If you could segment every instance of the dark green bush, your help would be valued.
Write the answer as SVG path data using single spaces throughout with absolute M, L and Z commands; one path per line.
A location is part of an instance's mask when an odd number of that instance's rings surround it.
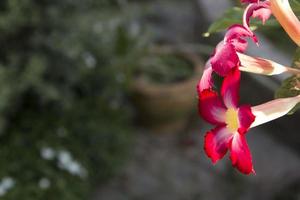
M 124 87 L 124 79 L 117 66 L 113 64 L 115 54 L 109 48 L 113 39 L 108 39 L 106 28 L 113 33 L 117 31 L 101 13 L 110 9 L 118 9 L 116 2 L 91 0 L 86 1 L 74 0 L 0 0 L 0 6 L 0 152 L 0 198 L 7 200 L 58 199 L 69 200 L 86 199 L 95 181 L 103 181 L 112 175 L 121 165 L 124 160 L 130 139 L 130 129 L 129 125 L 130 113 L 126 101 L 126 91 Z

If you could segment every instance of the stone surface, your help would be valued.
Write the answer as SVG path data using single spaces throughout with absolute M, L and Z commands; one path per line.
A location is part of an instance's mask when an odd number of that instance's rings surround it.
M 298 156 L 289 149 L 272 140 L 269 136 L 263 133 L 263 129 L 257 128 L 250 131 L 247 137 L 249 145 L 251 149 L 253 157 L 256 175 L 246 176 L 239 173 L 232 167 L 227 155 L 224 159 L 214 166 L 205 155 L 203 148 L 203 136 L 208 127 L 198 128 L 191 131 L 185 136 L 167 135 L 158 135 L 145 131 L 141 131 L 137 135 L 136 143 L 134 149 L 131 159 L 120 175 L 116 177 L 104 186 L 100 187 L 96 194 L 95 200 L 125 200 L 129 199 L 150 200 L 170 200 L 203 199 L 207 200 L 226 199 L 248 200 L 253 199 L 271 199 L 275 191 L 279 191 L 287 185 L 300 178 L 300 160 Z

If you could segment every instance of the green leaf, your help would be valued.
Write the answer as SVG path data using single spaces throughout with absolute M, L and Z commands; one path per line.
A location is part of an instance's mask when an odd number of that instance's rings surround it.
M 275 94 L 275 98 L 280 98 L 291 97 L 295 96 L 300 95 L 300 77 L 299 75 L 295 75 L 291 77 L 290 77 L 283 81 L 282 85 L 280 87 L 276 92 Z M 296 68 L 299 68 L 300 66 L 300 48 L 298 47 L 295 54 L 292 66 Z M 300 104 L 299 102 L 289 113 L 289 114 L 293 114 L 294 112 L 300 108 Z
M 225 30 L 230 26 L 234 24 L 242 24 L 242 21 L 244 9 L 239 7 L 234 7 L 227 10 L 222 17 L 213 23 L 212 23 L 208 29 L 207 33 L 204 34 L 204 36 L 208 36 L 213 33 L 219 32 Z M 252 19 L 251 22 L 251 29 L 256 29 L 262 25 L 267 28 L 269 27 L 272 28 L 278 27 L 280 26 L 276 19 L 272 18 L 268 20 L 267 20 L 265 24 L 263 25 L 261 21 L 256 19 Z
M 293 10 L 296 14 L 297 15 L 299 15 L 300 11 L 300 0 L 291 0 L 289 1 L 291 6 Z
M 296 68 L 300 68 L 300 48 L 299 46 L 296 50 L 294 57 L 292 66 Z
M 216 21 L 212 24 L 210 26 L 208 29 L 207 33 L 209 33 L 209 34 L 222 31 L 226 29 L 231 25 L 237 23 L 242 23 L 243 9 L 238 7 L 234 7 L 229 9 L 228 9 L 221 18 Z

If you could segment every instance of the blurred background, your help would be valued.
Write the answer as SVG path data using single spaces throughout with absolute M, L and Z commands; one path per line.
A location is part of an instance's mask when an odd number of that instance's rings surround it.
M 202 37 L 211 23 L 222 16 L 226 9 L 238 4 L 237 1 L 212 0 L 10 0 L 0 0 L 0 199 L 9 200 L 139 200 L 205 200 L 300 199 L 299 114 L 288 116 L 250 131 L 247 137 L 252 154 L 257 175 L 244 176 L 232 168 L 228 156 L 213 167 L 203 150 L 203 135 L 210 127 L 197 116 L 197 102 L 196 85 L 201 76 L 205 62 L 222 36 L 222 32 L 208 37 Z M 295 47 L 279 28 L 261 31 L 261 47 L 250 46 L 249 54 L 258 55 L 289 65 Z M 282 77 L 276 79 L 243 74 L 242 101 L 255 105 L 271 99 Z

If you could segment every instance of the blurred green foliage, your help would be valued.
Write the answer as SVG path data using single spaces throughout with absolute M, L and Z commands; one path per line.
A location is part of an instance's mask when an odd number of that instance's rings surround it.
M 245 8 L 246 7 L 232 7 L 225 11 L 222 17 L 217 20 L 209 26 L 208 31 L 204 34 L 207 36 L 214 33 L 226 30 L 229 27 L 234 24 L 242 24 L 243 15 Z M 253 29 L 261 28 L 266 29 L 271 29 L 269 28 L 276 29 L 280 29 L 281 27 L 280 25 L 275 18 L 271 17 L 269 20 L 268 19 L 264 25 L 260 20 L 254 19 L 251 20 L 250 28 Z M 290 0 L 289 2 L 293 10 L 298 17 L 300 13 L 300 0 Z
M 111 64 L 113 67 L 120 70 L 120 74 L 124 79 L 124 83 L 127 88 L 130 88 L 130 84 L 132 84 L 137 77 L 142 77 L 151 82 L 160 83 L 164 83 L 166 84 L 184 80 L 192 76 L 195 69 L 192 62 L 180 54 L 180 47 L 164 45 L 163 41 L 157 42 L 158 38 L 149 30 L 149 26 L 140 24 L 141 19 L 137 20 L 133 17 L 125 13 L 125 19 L 119 21 L 115 21 L 116 25 L 115 31 L 105 30 L 106 34 L 106 41 L 110 41 L 111 46 L 107 50 L 108 54 L 114 55 Z M 141 18 L 146 15 L 137 12 L 137 16 L 141 16 Z M 127 11 L 133 9 L 128 4 Z M 168 52 L 164 52 L 165 49 Z
M 147 81 L 157 83 L 165 83 L 167 84 L 185 80 L 193 76 L 195 70 L 193 65 L 194 64 L 189 61 L 181 56 L 173 55 L 172 54 L 166 55 L 152 55 L 150 54 L 145 57 L 141 59 L 139 68 L 139 70 L 141 74 Z
M 279 88 L 277 90 L 275 94 L 275 98 L 280 98 L 291 97 L 295 96 L 300 95 L 300 77 L 297 75 L 293 75 L 295 76 L 292 76 L 283 81 L 283 82 Z M 292 65 L 292 67 L 297 68 L 299 68 L 300 66 L 300 48 L 298 47 L 295 53 L 294 58 Z M 297 104 L 294 109 L 291 110 L 289 114 L 293 114 L 294 112 L 300 108 L 300 104 Z
M 115 36 L 119 32 L 118 27 L 122 18 L 113 17 L 109 19 L 103 14 L 109 10 L 116 13 L 121 9 L 117 1 L 106 0 L 63 0 L 0 0 L 0 7 L 0 166 L 0 198 L 7 200 L 58 199 L 69 200 L 86 199 L 92 187 L 93 183 L 107 179 L 119 168 L 126 157 L 126 153 L 131 140 L 130 131 L 130 109 L 126 101 L 126 89 L 124 85 L 124 75 L 115 63 L 115 46 L 119 45 L 121 50 L 125 44 L 118 41 Z M 11 187 L 7 186 L 7 176 Z
M 210 25 L 206 34 L 205 32 L 206 37 L 207 36 L 214 33 L 226 30 L 226 29 L 232 25 L 237 24 L 242 24 L 243 15 L 244 11 L 244 8 L 238 7 L 233 7 L 231 8 L 230 8 L 226 11 L 225 12 L 222 17 Z M 251 29 L 257 29 L 258 27 L 271 28 L 277 28 L 280 26 L 276 19 L 272 18 L 268 20 L 267 20 L 265 24 L 262 27 L 262 23 L 260 20 L 254 19 L 251 20 Z

